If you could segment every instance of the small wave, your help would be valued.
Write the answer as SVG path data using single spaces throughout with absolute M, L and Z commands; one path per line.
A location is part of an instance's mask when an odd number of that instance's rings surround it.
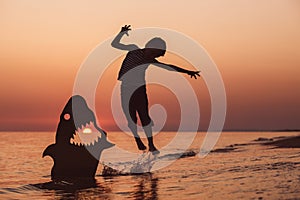
M 14 188 L 2 188 L 0 189 L 0 193 L 4 193 L 2 194 L 9 193 L 25 194 L 29 191 L 31 191 L 37 189 L 35 188 L 31 185 L 25 185 L 20 187 Z
M 36 188 L 34 189 L 51 190 L 59 190 L 63 191 L 72 192 L 78 190 L 97 187 L 97 183 L 95 179 L 88 179 L 79 178 L 75 179 L 72 179 L 55 181 L 51 181 L 43 183 L 33 184 L 29 185 Z
M 160 161 L 163 160 L 172 160 L 196 156 L 197 152 L 194 150 L 187 150 L 189 151 L 175 153 L 171 153 L 159 156 L 158 155 L 154 155 L 150 152 L 146 153 L 144 153 L 135 160 L 131 161 L 124 162 L 108 163 L 102 162 L 103 167 L 102 172 L 102 176 L 106 176 L 127 175 L 133 175 L 137 174 L 150 173 L 152 168 L 155 163 Z
M 31 197 L 35 196 L 39 196 L 40 192 L 39 191 L 41 190 L 39 190 L 35 187 L 31 185 L 26 185 L 22 186 L 14 188 L 0 188 L 0 199 L 28 199 L 29 194 Z

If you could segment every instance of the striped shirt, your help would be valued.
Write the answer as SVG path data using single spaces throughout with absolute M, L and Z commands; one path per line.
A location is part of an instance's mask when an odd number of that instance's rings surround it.
M 124 83 L 125 82 L 129 84 L 135 84 L 133 85 L 140 84 L 145 84 L 145 72 L 149 65 L 149 64 L 159 62 L 154 58 L 146 57 L 144 50 L 145 49 L 139 49 L 128 52 L 125 58 L 122 63 L 118 76 L 118 80 L 120 80 Z

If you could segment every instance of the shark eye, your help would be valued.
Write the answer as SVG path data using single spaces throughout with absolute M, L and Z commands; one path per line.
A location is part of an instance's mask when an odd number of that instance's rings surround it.
M 64 113 L 64 118 L 65 120 L 69 120 L 71 118 L 70 114 L 66 113 L 65 115 Z

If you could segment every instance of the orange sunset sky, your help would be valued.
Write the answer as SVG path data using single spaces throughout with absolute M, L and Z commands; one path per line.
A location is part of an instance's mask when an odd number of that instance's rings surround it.
M 76 74 L 85 58 L 100 43 L 118 33 L 122 25 L 131 24 L 133 28 L 158 27 L 176 30 L 192 38 L 204 47 L 217 65 L 223 78 L 227 96 L 227 115 L 224 128 L 228 130 L 260 130 L 283 129 L 300 129 L 300 0 L 235 0 L 229 1 L 217 0 L 165 1 L 100 1 L 96 0 L 86 1 L 65 1 L 53 0 L 49 1 L 31 0 L 22 1 L 12 0 L 0 0 L 0 89 L 1 93 L 0 106 L 0 130 L 26 130 L 55 130 L 62 110 L 66 102 L 71 95 Z M 149 85 L 149 99 L 151 104 L 161 102 L 169 113 L 165 130 L 176 130 L 178 124 L 177 101 L 165 101 L 158 92 L 163 90 L 168 97 L 174 98 L 168 90 Z M 201 111 L 200 129 L 205 130 L 209 122 L 210 114 L 210 101 L 204 80 L 190 80 L 197 94 Z M 103 88 L 99 84 L 96 97 L 96 109 L 100 124 L 106 130 L 116 129 L 109 107 L 105 106 L 108 101 L 100 98 Z M 165 57 L 159 60 L 178 65 L 188 69 L 194 69 L 187 62 L 167 52 Z M 112 78 L 110 83 L 114 85 L 121 58 L 108 67 Z

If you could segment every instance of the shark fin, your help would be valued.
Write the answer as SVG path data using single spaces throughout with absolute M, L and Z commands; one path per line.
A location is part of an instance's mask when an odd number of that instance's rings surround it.
M 53 158 L 54 158 L 55 144 L 52 144 L 48 146 L 44 151 L 42 155 L 42 157 L 49 156 Z

